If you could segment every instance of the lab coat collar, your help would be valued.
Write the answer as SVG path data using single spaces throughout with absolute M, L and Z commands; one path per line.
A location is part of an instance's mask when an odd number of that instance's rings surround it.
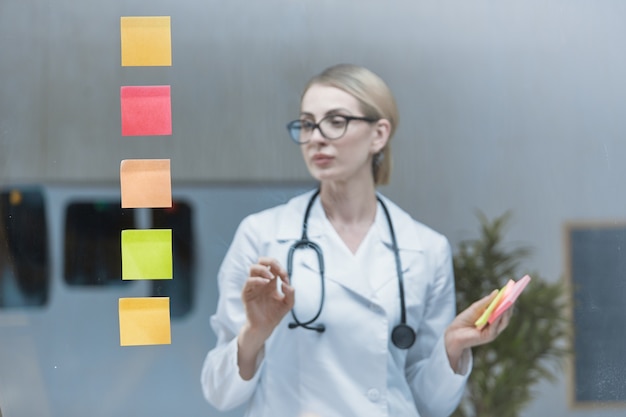
M 306 207 L 311 197 L 316 190 L 311 190 L 292 199 L 286 204 L 282 215 L 277 234 L 277 240 L 282 242 L 299 240 L 302 236 L 302 226 Z M 399 250 L 416 251 L 423 251 L 426 247 L 421 237 L 415 233 L 415 228 L 409 226 L 416 222 L 404 211 L 383 195 L 379 194 L 388 209 L 394 229 Z M 321 217 L 315 214 L 321 210 L 321 204 L 318 197 L 313 205 L 307 230 L 308 238 L 313 239 L 322 235 L 323 230 Z M 391 248 L 392 242 L 388 224 L 383 211 L 379 205 L 374 226 L 384 244 Z
M 416 232 L 415 221 L 405 212 L 384 196 L 381 197 L 389 211 L 395 232 L 400 254 L 403 272 L 407 271 L 424 250 L 425 246 L 421 236 Z M 292 244 L 302 238 L 302 224 L 307 205 L 315 189 L 292 199 L 285 206 L 280 216 L 280 223 L 278 228 L 277 239 L 279 243 Z M 355 274 L 344 274 L 338 276 L 327 270 L 326 278 L 336 282 L 355 293 L 371 301 L 376 299 L 375 294 L 378 288 L 382 287 L 389 279 L 398 279 L 395 273 L 384 277 L 380 277 L 382 281 L 373 283 L 373 287 L 362 280 L 355 280 L 351 278 Z M 318 197 L 312 207 L 307 232 L 309 239 L 318 242 L 322 239 L 326 220 Z M 373 231 L 377 239 L 391 250 L 392 244 L 389 228 L 383 209 L 379 206 L 377 212 Z M 312 259 L 301 261 L 306 268 L 318 272 L 317 262 Z M 328 262 L 337 254 L 325 254 Z M 353 265 L 357 269 L 364 266 Z
M 279 242 L 294 241 L 300 240 L 302 236 L 302 226 L 307 205 L 315 190 L 312 190 L 291 199 L 285 206 L 280 221 L 277 234 L 277 238 Z M 319 223 L 319 217 L 314 214 L 320 204 L 318 197 L 314 203 L 309 218 L 309 224 L 307 230 L 308 237 L 311 239 L 321 236 L 323 229 Z
M 292 199 L 286 204 L 277 233 L 277 241 L 282 242 L 301 240 L 302 235 L 302 224 L 306 207 L 315 190 L 311 190 Z M 414 233 L 415 229 L 408 226 L 413 224 L 414 220 L 407 213 L 386 197 L 378 193 L 389 211 L 398 244 L 399 250 L 416 251 L 424 251 L 425 245 L 420 236 Z M 321 223 L 321 217 L 314 214 L 322 209 L 318 196 L 312 207 L 307 232 L 309 239 L 313 239 L 322 235 L 324 228 Z M 391 247 L 391 236 L 385 215 L 380 205 L 376 213 L 376 220 L 374 225 L 377 229 L 378 234 L 385 245 Z
M 414 226 L 415 220 L 407 213 L 390 200 L 379 193 L 379 196 L 383 201 L 389 212 L 399 250 L 412 251 L 424 251 L 426 246 L 422 236 L 418 235 Z M 392 244 L 391 236 L 388 223 L 383 210 L 380 204 L 377 213 L 377 218 L 374 226 L 378 228 L 378 234 L 385 245 L 391 248 Z

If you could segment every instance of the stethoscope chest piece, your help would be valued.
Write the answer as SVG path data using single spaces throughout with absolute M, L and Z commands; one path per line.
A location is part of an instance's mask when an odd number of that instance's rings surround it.
M 391 336 L 392 342 L 395 346 L 401 349 L 408 349 L 414 344 L 416 337 L 415 331 L 408 325 L 403 323 L 400 323 L 393 328 Z

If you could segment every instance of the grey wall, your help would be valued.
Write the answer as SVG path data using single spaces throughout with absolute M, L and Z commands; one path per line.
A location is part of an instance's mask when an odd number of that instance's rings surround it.
M 618 0 L 402 1 L 288 0 L 250 1 L 140 1 L 0 0 L 0 184 L 34 182 L 118 182 L 119 160 L 131 158 L 172 158 L 173 183 L 224 180 L 302 180 L 308 178 L 296 147 L 289 142 L 283 125 L 297 115 L 300 89 L 310 76 L 337 61 L 367 65 L 387 80 L 400 102 L 401 122 L 394 144 L 395 163 L 392 184 L 382 190 L 421 220 L 448 235 L 452 242 L 475 236 L 477 208 L 492 217 L 511 209 L 515 211 L 508 238 L 534 246 L 535 254 L 527 266 L 556 281 L 566 272 L 562 226 L 568 221 L 623 221 L 626 201 L 622 185 L 626 167 L 621 161 L 626 153 L 626 84 L 623 79 L 626 69 L 626 4 Z M 119 89 L 121 85 L 172 84 L 173 137 L 129 138 L 120 136 Z M 172 15 L 173 66 L 169 68 L 124 68 L 120 67 L 119 17 L 136 15 Z M 555 384 L 542 384 L 526 415 L 581 416 L 620 416 L 625 409 L 568 410 L 568 375 Z

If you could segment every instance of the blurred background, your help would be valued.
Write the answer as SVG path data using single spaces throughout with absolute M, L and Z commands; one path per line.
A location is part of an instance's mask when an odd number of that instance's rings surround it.
M 571 309 L 562 313 L 571 320 L 573 355 L 554 382 L 540 382 L 523 416 L 620 416 L 626 414 L 626 337 L 619 324 L 624 322 L 626 219 L 626 80 L 626 3 L 616 0 L 405 1 L 287 0 L 248 1 L 132 0 L 103 2 L 59 0 L 0 0 L 0 314 L 0 408 L 4 416 L 239 416 L 241 409 L 221 414 L 202 400 L 199 378 L 202 361 L 215 340 L 208 323 L 217 299 L 215 274 L 237 225 L 244 215 L 285 201 L 288 197 L 313 187 L 297 147 L 289 140 L 284 124 L 298 116 L 301 89 L 309 78 L 332 64 L 346 62 L 367 66 L 387 81 L 398 101 L 401 122 L 392 143 L 394 165 L 391 184 L 379 189 L 414 217 L 446 235 L 453 246 L 477 235 L 477 210 L 489 218 L 512 212 L 506 240 L 530 246 L 534 251 L 523 267 L 549 280 L 569 282 Z M 174 227 L 174 281 L 165 283 L 119 281 L 119 229 L 135 227 Z M 122 296 L 172 295 L 172 346 L 119 347 L 117 300 Z M 119 161 L 134 158 L 170 158 L 174 208 L 119 210 Z M 122 137 L 120 131 L 120 87 L 131 85 L 171 85 L 173 132 L 172 136 Z M 120 67 L 120 16 L 171 16 L 172 67 Z

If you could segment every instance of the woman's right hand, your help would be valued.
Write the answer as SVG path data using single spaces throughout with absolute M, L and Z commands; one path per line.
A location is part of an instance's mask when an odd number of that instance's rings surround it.
M 250 274 L 242 292 L 242 300 L 245 307 L 247 322 L 250 328 L 261 334 L 267 334 L 267 338 L 276 326 L 291 309 L 294 303 L 294 290 L 289 284 L 289 279 L 287 275 L 287 271 L 283 269 L 276 259 L 270 258 L 260 258 L 258 262 L 250 267 Z M 277 277 L 282 281 L 282 295 L 278 288 Z
M 256 364 L 258 355 L 267 339 L 286 314 L 291 310 L 294 304 L 294 289 L 290 286 L 287 271 L 283 269 L 276 259 L 263 257 L 255 264 L 250 267 L 250 274 L 244 286 L 242 293 L 242 299 L 245 309 L 247 321 L 239 333 L 238 342 L 238 360 L 241 377 L 247 380 L 251 379 L 256 371 Z M 276 279 L 280 279 L 282 283 L 281 289 L 282 293 L 278 290 Z

